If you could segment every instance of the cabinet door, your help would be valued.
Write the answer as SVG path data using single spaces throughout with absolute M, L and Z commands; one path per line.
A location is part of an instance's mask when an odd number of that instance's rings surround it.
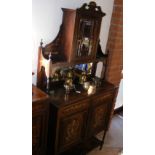
M 80 112 L 76 114 L 69 116 L 63 119 L 63 117 L 60 121 L 59 138 L 59 150 L 62 151 L 68 148 L 73 145 L 78 143 L 81 142 L 84 136 L 84 132 L 87 119 L 86 120 L 87 116 L 87 111 L 82 111 L 84 112 Z
M 83 17 L 79 15 L 76 20 L 76 25 L 74 46 L 74 53 L 73 60 L 76 62 L 81 61 L 85 62 L 86 61 L 91 61 L 95 58 L 96 54 L 98 40 L 100 27 L 101 19 L 97 19 L 88 17 L 83 18 Z
M 92 136 L 100 132 L 105 129 L 106 129 L 108 118 L 110 114 L 110 112 L 112 105 L 112 96 L 106 97 L 102 96 L 98 96 L 100 97 L 93 99 L 92 104 L 96 103 L 94 104 L 96 105 L 92 106 L 92 110 L 89 122 L 90 122 L 90 125 L 88 131 L 89 129 L 89 136 Z
M 46 130 L 46 125 L 45 123 L 46 119 L 46 115 L 43 113 L 36 113 L 38 114 L 34 114 L 32 120 L 32 151 L 33 149 L 32 154 L 35 155 L 43 155 L 45 153 L 46 149 L 45 146 L 46 148 L 45 144 L 46 146 L 46 139 L 45 135 L 46 131 L 45 128 Z

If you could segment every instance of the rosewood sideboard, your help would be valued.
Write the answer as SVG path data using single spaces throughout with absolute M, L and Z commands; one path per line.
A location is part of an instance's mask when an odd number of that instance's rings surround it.
M 71 94 L 66 95 L 64 89 L 57 89 L 50 97 L 51 102 L 50 105 L 49 129 L 48 140 L 48 155 L 57 155 L 61 154 L 74 155 L 79 154 L 77 155 L 85 154 L 89 151 L 94 147 L 100 146 L 101 149 L 104 142 L 104 138 L 109 126 L 111 118 L 113 111 L 115 101 L 115 97 L 117 90 L 113 85 L 107 82 L 103 82 L 102 86 L 97 89 L 95 94 L 90 96 L 84 91 L 79 94 L 74 92 L 69 93 Z M 103 140 L 99 141 L 95 136 L 100 132 L 104 130 Z
M 41 90 L 34 86 L 32 86 L 32 154 L 35 155 L 45 155 L 47 151 L 47 139 L 48 123 L 49 105 L 49 99 L 48 95 L 41 91 Z

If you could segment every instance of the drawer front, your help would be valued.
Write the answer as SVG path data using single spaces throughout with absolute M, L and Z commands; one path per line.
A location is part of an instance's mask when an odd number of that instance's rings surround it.
M 88 108 L 88 100 L 84 100 L 80 102 L 74 104 L 74 102 L 72 105 L 68 106 L 65 107 L 60 110 L 61 117 L 62 116 L 67 116 L 73 114 L 77 112 L 79 112 Z
M 92 106 L 96 106 L 103 103 L 105 104 L 106 103 L 112 102 L 113 96 L 113 94 L 111 93 L 108 94 L 95 96 L 92 100 Z
M 48 106 L 49 102 L 48 104 L 49 101 L 46 100 L 44 101 L 37 102 L 32 104 L 32 113 L 35 112 L 37 112 L 47 110 Z

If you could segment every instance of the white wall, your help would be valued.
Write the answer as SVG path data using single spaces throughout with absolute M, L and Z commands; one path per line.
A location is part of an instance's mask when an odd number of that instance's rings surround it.
M 119 108 L 119 107 L 123 106 L 123 79 L 122 79 L 119 86 L 119 89 L 116 101 L 115 105 L 115 109 Z
M 62 13 L 61 9 L 62 7 L 75 9 L 82 6 L 83 3 L 88 3 L 91 1 L 89 0 L 32 0 L 32 27 L 33 35 L 32 33 L 33 40 L 33 44 L 32 63 L 32 71 L 35 72 L 35 76 L 33 78 L 33 82 L 35 85 L 36 81 L 37 66 L 38 54 L 38 49 L 41 38 L 43 39 L 43 41 L 44 45 L 52 41 L 56 36 L 59 30 L 59 26 L 61 25 L 62 21 Z M 113 4 L 114 0 L 95 0 L 96 4 L 102 7 L 102 11 L 106 13 L 106 17 L 103 17 L 101 28 L 100 38 L 101 40 L 101 44 L 103 52 L 105 51 L 109 30 L 111 17 L 113 8 Z

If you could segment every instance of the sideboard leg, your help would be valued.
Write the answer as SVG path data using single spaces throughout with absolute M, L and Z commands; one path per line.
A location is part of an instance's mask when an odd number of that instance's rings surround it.
M 82 155 L 86 155 L 86 152 L 83 152 Z
M 104 132 L 101 143 L 100 147 L 100 151 L 102 149 L 104 142 L 104 141 L 107 131 L 104 131 Z

